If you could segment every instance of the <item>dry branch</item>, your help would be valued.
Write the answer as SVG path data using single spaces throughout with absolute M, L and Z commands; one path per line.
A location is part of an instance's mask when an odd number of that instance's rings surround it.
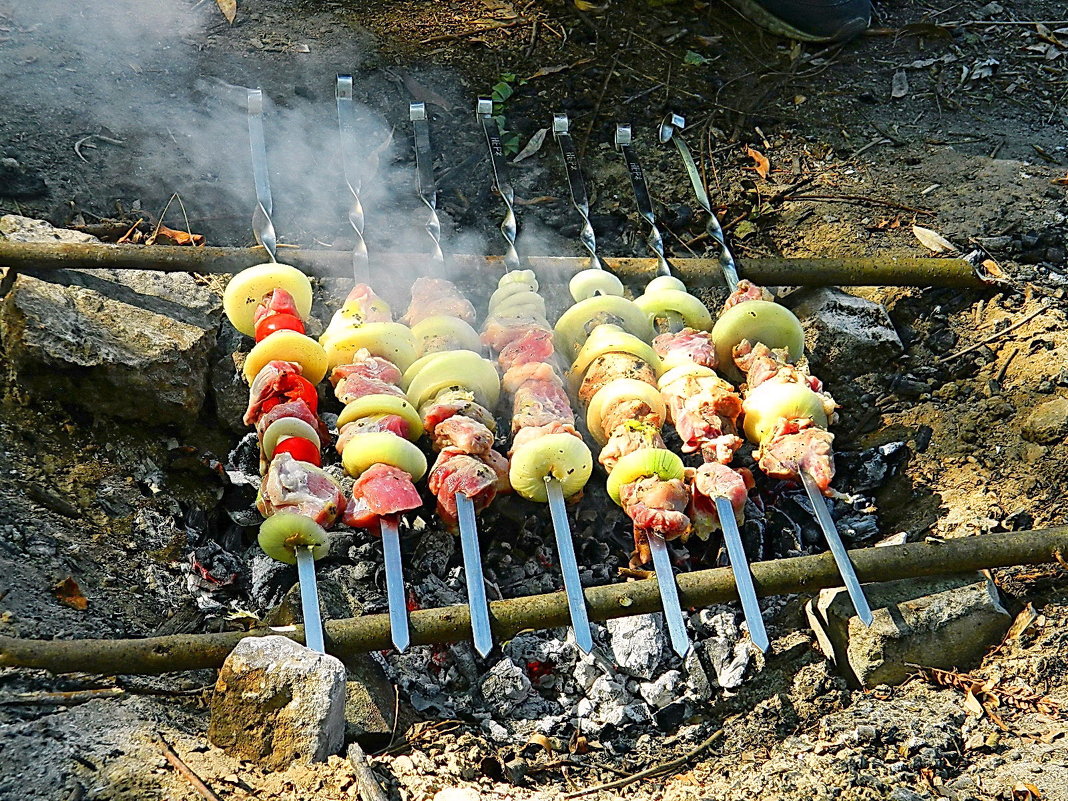
M 218 667 L 241 638 L 280 633 L 302 642 L 302 627 L 280 632 L 270 629 L 121 640 L 33 640 L 0 636 L 0 667 L 38 667 L 55 673 L 80 672 L 107 674 L 156 673 Z M 941 543 L 920 543 L 851 550 L 850 555 L 860 580 L 870 582 L 956 573 L 1014 565 L 1059 562 L 1068 551 L 1068 526 L 1041 530 L 960 538 Z M 752 572 L 758 595 L 808 593 L 842 584 L 831 554 L 824 554 L 753 563 Z M 565 592 L 494 601 L 490 606 L 493 631 L 498 641 L 508 640 L 523 629 L 542 629 L 568 626 L 570 619 Z M 591 620 L 603 620 L 658 611 L 661 607 L 656 579 L 585 588 L 584 592 Z M 353 653 L 390 648 L 389 615 L 380 614 L 326 622 L 327 651 L 343 659 Z M 410 616 L 412 645 L 461 641 L 471 637 L 469 610 L 465 605 L 414 611 Z M 681 599 L 685 607 L 698 607 L 738 599 L 731 568 L 717 568 L 678 575 Z
M 136 269 L 168 272 L 235 273 L 266 260 L 263 248 L 244 248 L 112 245 L 89 243 L 23 243 L 0 240 L 0 266 L 28 273 L 61 269 Z M 872 257 L 849 259 L 811 258 L 765 258 L 744 260 L 739 267 L 742 276 L 765 286 L 906 286 L 977 287 L 985 286 L 969 263 L 963 259 Z M 315 276 L 351 275 L 351 255 L 347 252 L 286 248 L 281 259 Z M 673 259 L 678 276 L 692 287 L 723 285 L 723 281 L 717 259 Z M 575 257 L 532 257 L 526 260 L 546 283 L 563 282 L 587 266 L 587 259 Z M 647 258 L 608 258 L 603 259 L 607 267 L 628 282 L 644 282 L 656 275 L 656 260 Z M 450 257 L 451 266 L 477 280 L 480 272 L 497 279 L 504 269 L 500 258 L 457 254 Z M 384 270 L 401 269 L 408 271 L 427 260 L 422 254 L 384 254 L 376 257 L 376 266 Z

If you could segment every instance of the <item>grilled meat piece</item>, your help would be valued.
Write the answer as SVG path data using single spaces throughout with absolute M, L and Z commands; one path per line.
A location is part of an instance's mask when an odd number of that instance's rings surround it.
M 452 448 L 444 448 L 429 473 L 428 486 L 437 499 L 437 513 L 448 526 L 455 526 L 457 522 L 457 513 L 455 495 L 459 492 L 471 499 L 477 511 L 486 508 L 495 497 L 500 477 L 494 468 L 477 458 Z
M 543 436 L 563 433 L 582 438 L 573 424 L 554 421 L 544 425 L 527 427 L 521 429 L 515 433 L 509 455 L 513 454 L 520 448 Z
M 712 532 L 721 530 L 722 526 L 714 499 L 720 497 L 727 499 L 733 510 L 735 519 L 740 526 L 744 518 L 744 508 L 747 496 L 747 485 L 743 476 L 726 465 L 714 462 L 708 462 L 695 469 L 687 469 L 687 478 L 691 491 L 691 502 L 689 513 L 693 527 L 693 533 L 702 539 L 707 539 Z
M 513 342 L 526 337 L 532 329 L 551 331 L 552 327 L 543 316 L 535 314 L 527 314 L 516 316 L 490 318 L 485 323 L 481 337 L 482 342 L 495 352 L 500 353 Z
M 353 322 L 357 324 L 380 322 L 392 322 L 390 307 L 367 284 L 357 283 L 346 297 L 343 307 L 347 312 L 347 317 Z
M 645 448 L 666 448 L 660 432 L 660 426 L 644 423 L 638 418 L 626 418 L 623 422 L 614 427 L 608 440 L 597 459 L 607 472 L 611 472 L 620 458 L 632 452 Z
M 507 371 L 511 368 L 533 362 L 550 362 L 554 355 L 552 330 L 533 326 L 528 328 L 522 334 L 508 343 L 500 352 L 498 356 L 498 363 L 502 370 Z
M 279 404 L 260 416 L 256 423 L 257 436 L 262 440 L 263 435 L 271 424 L 277 420 L 288 417 L 292 417 L 300 419 L 314 427 L 319 435 L 321 442 L 326 443 L 330 434 L 327 428 L 311 409 L 304 400 L 295 400 Z
M 782 420 L 756 453 L 759 466 L 769 477 L 799 482 L 801 472 L 807 472 L 814 480 L 817 486 L 824 495 L 830 495 L 830 484 L 834 476 L 834 466 L 832 446 L 834 435 L 826 430 L 816 427 L 810 419 Z
M 731 294 L 725 302 L 724 307 L 724 311 L 740 303 L 755 300 L 761 300 L 770 301 L 774 299 L 773 295 L 769 291 L 762 287 L 754 284 L 747 280 L 740 280 L 736 289 Z
M 265 518 L 277 512 L 293 512 L 309 518 L 325 528 L 333 524 L 347 503 L 336 482 L 322 470 L 308 463 L 299 461 L 287 453 L 280 453 L 272 461 L 269 469 L 262 481 L 256 507 Z
M 339 455 L 343 454 L 345 447 L 354 435 L 361 433 L 390 432 L 404 439 L 409 439 L 410 430 L 408 422 L 398 415 L 385 414 L 367 416 L 345 424 L 340 430 L 335 447 Z
M 265 318 L 279 314 L 292 315 L 300 320 L 301 316 L 296 306 L 295 300 L 289 292 L 281 288 L 277 288 L 265 295 L 254 311 L 254 325 L 257 326 Z
M 690 521 L 685 512 L 690 502 L 690 491 L 683 480 L 674 479 L 666 481 L 651 476 L 623 486 L 621 490 L 622 507 L 634 524 L 635 547 L 642 564 L 650 560 L 648 537 L 652 533 L 668 540 L 687 536 L 691 526 Z
M 528 381 L 522 385 L 514 395 L 513 404 L 512 434 L 526 427 L 543 426 L 556 422 L 574 423 L 574 417 L 567 395 L 562 386 L 546 381 Z
M 807 385 L 814 391 L 823 393 L 823 383 L 817 378 L 809 374 L 805 369 L 789 363 L 789 353 L 784 349 L 770 349 L 762 343 L 753 344 L 745 339 L 733 348 L 734 363 L 747 375 L 746 383 L 747 389 L 751 390 L 768 381 L 777 381 L 781 383 L 798 383 Z
M 422 502 L 409 473 L 389 465 L 377 464 L 372 466 L 357 479 L 353 487 L 352 496 L 345 507 L 342 520 L 347 526 L 364 528 L 376 525 L 380 517 L 420 508 Z
M 378 356 L 373 356 L 365 349 L 361 349 L 354 354 L 352 363 L 335 367 L 331 372 L 329 378 L 331 385 L 336 388 L 339 383 L 353 375 L 357 375 L 369 379 L 373 379 L 396 385 L 401 382 L 402 372 L 393 362 Z
M 701 449 L 705 458 L 726 463 L 732 460 L 735 451 L 744 443 L 737 435 L 737 419 L 743 410 L 741 398 L 729 383 L 714 375 L 687 375 L 663 387 L 661 391 L 668 408 L 669 415 L 682 441 L 682 450 L 687 453 Z
M 301 368 L 299 364 L 276 360 L 267 363 L 257 374 L 250 387 L 249 402 L 243 421 L 246 425 L 252 426 L 256 425 L 260 417 L 272 408 L 291 399 L 288 394 L 303 383 L 294 379 L 301 377 Z
M 547 383 L 563 388 L 563 381 L 557 370 L 550 364 L 542 362 L 529 362 L 524 364 L 515 366 L 506 371 L 501 380 L 501 387 L 507 393 L 514 396 L 523 386 L 533 383 Z
M 684 328 L 676 333 L 664 333 L 657 336 L 653 341 L 653 348 L 660 357 L 666 360 L 670 358 L 677 359 L 681 364 L 683 360 L 714 369 L 718 366 L 715 348 L 712 342 L 710 333 L 690 328 Z
M 427 318 L 436 315 L 456 317 L 470 324 L 475 323 L 476 315 L 473 305 L 463 296 L 452 282 L 442 279 L 426 277 L 419 277 L 413 285 L 411 302 L 402 321 L 412 327 Z
M 578 397 L 583 405 L 587 406 L 596 392 L 612 381 L 621 378 L 627 378 L 639 380 L 656 387 L 657 382 L 656 372 L 648 362 L 630 354 L 618 352 L 609 352 L 602 355 L 593 360 L 586 371 L 578 392 Z
M 494 435 L 486 426 L 470 418 L 459 415 L 455 415 L 435 425 L 433 436 L 433 442 L 435 450 L 441 450 L 445 448 L 452 448 L 466 454 L 482 456 L 490 451 L 494 443 Z
M 424 404 L 419 410 L 427 435 L 433 438 L 437 425 L 455 415 L 467 417 L 480 423 L 492 431 L 496 430 L 496 422 L 491 412 L 474 401 L 472 393 L 466 390 L 449 390 L 439 394 L 432 400 Z

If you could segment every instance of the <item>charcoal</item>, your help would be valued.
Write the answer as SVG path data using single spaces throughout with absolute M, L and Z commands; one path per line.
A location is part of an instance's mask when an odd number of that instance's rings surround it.
M 840 476 L 844 476 L 849 492 L 869 492 L 882 486 L 903 464 L 909 450 L 904 442 L 896 441 L 858 452 L 839 452 L 836 456 L 836 466 Z

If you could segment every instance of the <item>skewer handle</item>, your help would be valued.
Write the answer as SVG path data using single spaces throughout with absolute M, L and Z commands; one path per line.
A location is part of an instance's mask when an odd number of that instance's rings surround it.
M 472 500 L 462 493 L 456 493 L 456 499 L 460 536 L 473 638 L 474 645 L 479 654 L 485 658 L 493 648 L 493 639 L 489 615 L 488 604 L 483 573 L 475 512 Z
M 576 555 L 561 486 L 557 479 L 547 476 L 546 480 L 548 500 L 568 604 L 577 646 L 585 653 L 590 653 L 593 648 L 593 640 L 580 579 Z
M 392 641 L 398 652 L 404 652 L 410 643 L 410 634 L 407 613 L 407 604 L 400 547 L 400 537 L 396 518 L 388 516 L 381 519 L 381 536 L 383 545 L 386 576 L 387 594 Z
M 657 534 L 651 533 L 648 538 L 665 618 L 673 651 L 681 657 L 685 657 L 691 646 L 686 630 L 677 589 L 667 546 L 665 540 Z
M 671 269 L 664 253 L 663 240 L 657 225 L 647 184 L 641 165 L 631 148 L 632 142 L 632 132 L 630 124 L 616 124 L 615 144 L 625 160 L 639 214 L 649 226 L 646 242 L 657 258 L 658 268 L 657 275 L 671 275 Z
M 325 647 L 313 554 L 311 547 L 297 547 L 296 552 L 300 595 L 305 631 L 305 644 L 309 649 L 325 654 Z
M 660 125 L 660 143 L 673 142 L 682 160 L 699 204 L 707 214 L 706 232 L 713 241 L 717 243 L 720 249 L 719 259 L 723 275 L 729 289 L 732 293 L 737 288 L 739 277 L 733 256 L 725 242 L 725 236 L 719 221 L 711 206 L 707 191 L 690 149 L 681 134 L 685 127 L 685 118 L 676 114 L 669 114 Z
M 558 113 L 553 116 L 553 133 L 561 152 L 573 205 L 578 212 L 583 222 L 579 237 L 581 243 L 590 255 L 589 269 L 604 269 L 597 253 L 595 232 L 589 218 L 589 207 L 587 193 L 584 181 L 578 162 L 578 157 L 574 142 L 569 130 L 570 122 L 566 114 Z
M 409 118 L 413 125 L 418 195 L 428 210 L 429 216 L 425 226 L 432 243 L 431 256 L 435 269 L 440 275 L 444 275 L 444 258 L 440 243 L 440 222 L 436 211 L 437 189 L 433 171 L 433 158 L 429 130 L 429 122 L 424 103 L 411 103 L 409 107 Z
M 500 226 L 500 231 L 507 244 L 504 260 L 506 268 L 510 271 L 519 269 L 521 265 L 515 246 L 517 231 L 517 220 L 514 210 L 514 190 L 508 181 L 507 166 L 504 154 L 504 149 L 498 125 L 492 114 L 492 99 L 480 98 L 477 103 L 477 112 L 487 143 L 495 185 L 506 207 L 506 215 Z
M 365 215 L 360 196 L 362 179 L 355 165 L 357 160 L 355 145 L 357 137 L 353 96 L 353 76 L 338 74 L 336 86 L 336 102 L 339 126 L 341 159 L 346 184 L 351 196 L 351 200 L 347 215 L 355 235 L 355 243 L 352 253 L 352 263 L 354 282 L 368 282 L 370 275 L 368 253 L 364 236 Z
M 715 503 L 740 600 L 752 641 L 760 651 L 766 652 L 769 646 L 769 640 L 750 571 L 749 566 L 732 505 L 725 497 L 715 497 Z
M 844 545 L 828 510 L 825 497 L 821 494 L 812 477 L 806 472 L 802 472 L 801 477 L 806 493 L 815 513 L 818 522 L 827 541 L 850 598 L 859 617 L 868 626 L 872 625 L 873 618 L 871 610 Z
M 276 233 L 270 216 L 273 210 L 272 198 L 269 179 L 263 122 L 262 118 L 263 104 L 262 92 L 258 89 L 249 89 L 247 106 L 252 168 L 257 201 L 253 216 L 253 230 L 256 240 L 267 252 L 271 262 L 277 262 L 276 249 Z

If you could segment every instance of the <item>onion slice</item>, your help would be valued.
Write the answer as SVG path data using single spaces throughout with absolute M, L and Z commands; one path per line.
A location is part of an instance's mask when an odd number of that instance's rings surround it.
M 323 528 L 307 517 L 293 513 L 276 513 L 264 521 L 259 530 L 258 543 L 263 551 L 273 559 L 292 565 L 296 563 L 295 547 L 311 547 L 313 559 L 318 560 L 329 552 L 329 536 Z
M 283 289 L 292 296 L 302 321 L 307 319 L 312 307 L 312 291 L 310 281 L 306 275 L 296 268 L 282 263 L 266 263 L 247 268 L 233 277 L 224 289 L 223 304 L 227 318 L 238 331 L 249 336 L 255 336 L 255 313 L 265 296 L 276 289 Z
M 708 308 L 697 298 L 688 292 L 671 289 L 661 289 L 651 292 L 647 290 L 645 294 L 635 299 L 634 303 L 648 315 L 651 325 L 657 319 L 673 313 L 681 317 L 687 327 L 705 331 L 712 327 L 712 319 Z
M 658 375 L 662 369 L 662 363 L 660 358 L 648 343 L 612 324 L 602 324 L 596 328 L 582 346 L 568 374 L 573 388 L 581 384 L 586 371 L 597 358 L 607 353 L 625 353 L 647 362 Z
M 754 444 L 762 444 L 780 420 L 801 419 L 811 419 L 819 428 L 827 428 L 828 422 L 825 397 L 817 393 L 805 384 L 768 381 L 759 385 L 747 394 L 743 402 L 744 419 L 743 424 L 746 435 Z
M 802 356 L 804 345 L 804 333 L 797 317 L 782 305 L 771 301 L 753 300 L 739 303 L 722 313 L 712 329 L 712 337 L 715 344 L 720 369 L 733 381 L 739 381 L 744 377 L 733 361 L 733 348 L 744 340 L 754 344 L 761 343 L 772 349 L 785 348 L 788 352 L 791 363 Z
M 418 447 L 390 432 L 367 432 L 357 434 L 351 438 L 345 447 L 342 456 L 342 463 L 346 472 L 351 476 L 357 478 L 374 464 L 387 464 L 406 472 L 411 476 L 413 481 L 418 481 L 426 473 L 427 467 L 426 457 Z
M 424 429 L 422 421 L 416 409 L 405 399 L 394 395 L 382 394 L 372 394 L 358 398 L 346 405 L 338 417 L 336 424 L 339 432 L 344 425 L 366 417 L 378 415 L 396 415 L 402 417 L 408 425 L 410 439 L 415 442 L 422 434 Z
M 479 404 L 489 409 L 495 408 L 499 400 L 500 388 L 500 378 L 494 364 L 470 351 L 450 351 L 437 354 L 412 379 L 407 389 L 410 402 L 417 408 L 421 408 L 423 404 L 444 389 L 456 387 L 470 390 Z
M 623 296 L 624 292 L 623 284 L 617 276 L 602 269 L 587 269 L 577 273 L 569 280 L 569 290 L 572 297 L 576 302 L 603 295 Z
M 243 366 L 243 373 L 250 386 L 259 372 L 271 361 L 284 361 L 301 365 L 301 375 L 313 384 L 318 384 L 325 376 L 328 365 L 327 354 L 319 343 L 303 334 L 284 328 L 271 334 L 256 344 L 246 357 Z
M 321 443 L 320 438 L 315 428 L 305 421 L 294 417 L 285 417 L 277 420 L 270 424 L 263 434 L 261 441 L 261 448 L 265 457 L 269 460 L 273 457 L 274 451 L 278 443 L 286 437 L 299 437 L 310 441 L 321 449 Z
M 573 359 L 579 352 L 589 335 L 588 327 L 596 321 L 598 317 L 610 317 L 621 322 L 624 330 L 648 342 L 652 340 L 654 332 L 646 314 L 631 301 L 617 295 L 602 295 L 579 302 L 571 306 L 558 320 L 554 329 L 556 350 L 566 358 Z
M 559 480 L 565 498 L 571 497 L 583 489 L 592 474 L 593 462 L 591 451 L 582 440 L 571 434 L 561 433 L 545 435 L 523 446 L 512 455 L 509 471 L 509 480 L 513 489 L 524 498 L 541 503 L 547 502 L 547 476 Z
M 657 448 L 636 450 L 620 458 L 608 478 L 607 487 L 610 496 L 615 503 L 622 505 L 620 495 L 622 487 L 643 478 L 655 476 L 663 480 L 683 479 L 685 472 L 681 458 L 669 450 Z
M 447 350 L 468 350 L 482 354 L 482 344 L 477 333 L 468 323 L 456 317 L 445 315 L 433 315 L 422 320 L 411 328 L 417 351 L 420 357 Z
M 338 332 L 322 342 L 331 367 L 352 363 L 356 353 L 364 348 L 372 355 L 384 358 L 392 362 L 402 371 L 407 369 L 416 359 L 415 346 L 410 329 L 400 323 L 369 323 Z

